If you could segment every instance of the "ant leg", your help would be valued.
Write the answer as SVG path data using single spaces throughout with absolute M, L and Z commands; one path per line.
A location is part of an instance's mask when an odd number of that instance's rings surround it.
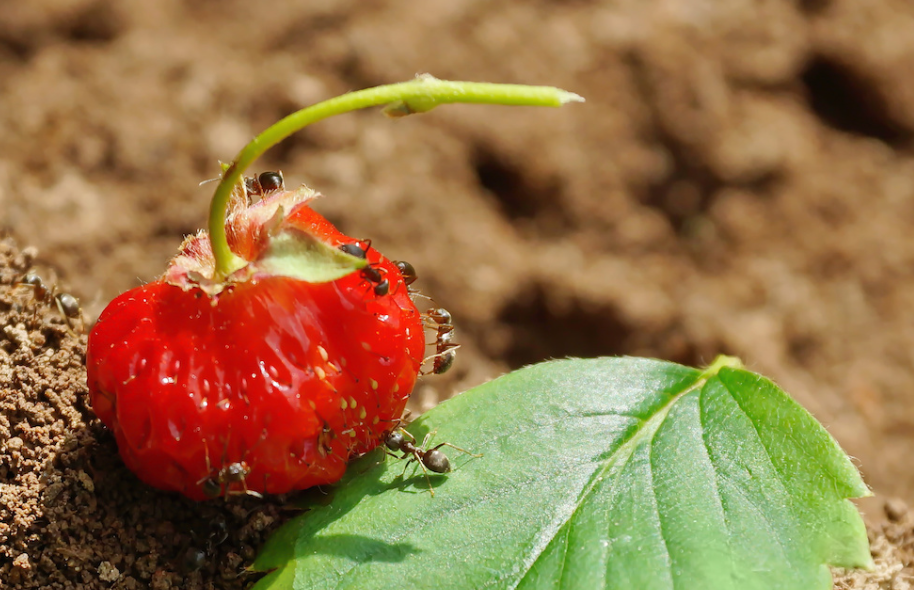
M 429 469 L 437 473 L 445 473 L 453 470 L 447 457 L 440 449 L 446 445 L 472 457 L 478 458 L 482 457 L 482 454 L 475 454 L 454 445 L 448 442 L 442 442 L 434 447 L 426 450 L 423 453 L 424 464 Z
M 60 300 L 59 297 L 55 297 L 55 300 L 57 308 L 64 320 L 66 324 L 67 328 L 67 332 L 72 336 L 76 336 L 75 332 L 72 325 L 70 316 L 66 312 L 63 305 Z
M 423 463 L 421 454 L 419 449 L 413 449 L 413 457 L 410 462 L 415 461 L 417 462 L 422 470 L 428 485 L 429 491 L 431 496 L 434 497 L 435 493 L 430 479 L 428 471 Z M 429 435 L 427 435 L 425 440 L 427 440 Z
M 248 495 L 262 500 L 264 496 L 258 492 L 248 489 L 246 482 L 246 478 L 242 478 L 240 482 L 242 486 L 244 495 Z
M 434 492 L 425 462 L 427 460 L 429 451 L 425 450 L 430 439 L 433 438 L 437 431 L 436 430 L 426 434 L 419 448 L 413 448 L 413 454 L 414 458 L 419 464 L 423 472 L 427 482 L 431 496 L 434 497 Z M 415 442 L 414 437 L 412 442 Z
M 247 455 L 266 439 L 267 435 L 266 429 L 263 429 L 260 438 L 249 448 L 245 449 L 245 444 L 243 438 L 241 442 L 242 459 L 223 468 L 223 477 L 229 487 L 234 483 L 240 483 L 242 489 L 240 492 L 236 490 L 227 491 L 225 495 L 248 495 L 262 500 L 264 496 L 259 492 L 249 489 L 247 485 L 247 478 L 252 469 L 244 460 Z M 267 489 L 266 484 L 267 474 L 264 474 L 264 494 Z M 227 459 L 223 459 L 224 464 Z M 227 444 L 226 446 L 226 455 L 227 453 Z
M 452 365 L 456 350 L 462 346 L 459 344 L 448 344 L 447 348 L 425 358 L 423 360 L 420 366 L 429 362 L 441 359 L 437 364 L 433 362 L 433 367 L 429 370 L 420 371 L 420 376 L 426 376 L 432 374 L 441 374 L 447 371 Z M 445 360 L 446 358 L 450 360 L 447 363 Z
M 470 452 L 464 449 L 452 444 L 448 442 L 443 442 L 428 450 L 430 451 L 439 449 L 444 446 L 452 448 L 472 457 L 477 458 L 483 457 L 483 454 L 478 454 Z
M 421 464 L 421 460 L 416 458 L 416 453 L 409 453 L 405 452 L 402 456 L 391 455 L 400 460 L 406 460 L 404 467 L 399 477 L 402 480 L 405 476 L 405 472 L 410 464 L 415 461 L 417 461 Z
M 218 473 L 216 480 L 212 476 L 213 472 L 208 450 L 208 444 L 205 437 L 203 440 L 205 455 L 206 470 L 207 474 L 196 483 L 202 486 L 202 490 L 204 495 L 210 498 L 216 498 L 222 495 L 224 490 L 222 483 L 218 479 Z
M 228 453 L 229 439 L 231 435 L 231 428 L 229 425 L 228 435 L 224 440 L 219 476 L 220 483 L 224 482 L 225 486 L 225 497 L 229 496 L 232 492 L 232 483 L 226 476 L 226 464 Z
M 198 484 L 207 479 L 212 472 L 212 468 L 209 455 L 208 448 L 208 444 L 206 439 L 204 436 L 203 442 L 205 457 L 204 455 L 205 460 L 207 476 L 200 480 Z
M 410 442 L 414 444 L 416 443 L 416 440 L 414 436 L 403 428 L 400 428 L 401 433 L 406 437 L 409 438 Z

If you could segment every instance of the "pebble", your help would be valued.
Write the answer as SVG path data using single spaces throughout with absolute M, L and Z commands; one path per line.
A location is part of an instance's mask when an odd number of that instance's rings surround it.
M 899 498 L 891 498 L 886 500 L 884 508 L 885 513 L 888 519 L 893 522 L 899 522 L 908 511 L 908 507 L 906 503 Z
M 114 582 L 120 577 L 120 573 L 118 569 L 108 561 L 104 561 L 99 564 L 98 569 L 99 578 L 103 581 L 108 582 Z

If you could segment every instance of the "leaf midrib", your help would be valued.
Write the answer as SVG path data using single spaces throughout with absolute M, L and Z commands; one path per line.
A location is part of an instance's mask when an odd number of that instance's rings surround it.
M 647 420 L 639 420 L 640 424 L 620 446 L 606 458 L 602 468 L 595 471 L 587 485 L 582 489 L 574 508 L 565 519 L 560 522 L 554 530 L 558 531 L 567 524 L 573 521 L 580 508 L 599 482 L 617 465 L 622 469 L 627 464 L 640 442 L 647 436 L 653 437 L 677 401 L 686 395 L 701 388 L 713 375 L 702 374 L 690 385 L 680 392 L 674 395 Z M 516 582 L 511 588 L 517 588 L 527 576 L 533 566 L 549 545 L 548 541 L 542 544 L 539 551 L 532 555 Z M 566 571 L 564 567 L 566 557 L 562 558 L 562 580 Z M 567 555 L 567 545 L 563 554 Z M 561 582 L 559 588 L 566 587 Z M 570 530 L 566 539 L 571 537 Z

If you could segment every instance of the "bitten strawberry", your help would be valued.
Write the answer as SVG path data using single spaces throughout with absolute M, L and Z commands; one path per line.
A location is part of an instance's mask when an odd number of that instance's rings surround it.
M 236 188 L 225 224 L 229 247 L 237 259 L 233 272 L 221 280 L 215 273 L 209 236 L 203 232 L 187 239 L 161 279 L 122 294 L 103 312 L 90 335 L 87 355 L 88 381 L 94 411 L 115 434 L 123 461 L 144 481 L 160 489 L 178 491 L 197 501 L 225 493 L 281 493 L 338 481 L 350 458 L 375 448 L 401 415 L 420 369 L 425 346 L 422 322 L 399 269 L 368 243 L 345 236 L 307 205 L 314 194 L 305 188 L 295 191 L 275 190 L 275 176 L 261 177 L 269 185 L 264 199 L 250 206 L 247 201 L 253 182 Z

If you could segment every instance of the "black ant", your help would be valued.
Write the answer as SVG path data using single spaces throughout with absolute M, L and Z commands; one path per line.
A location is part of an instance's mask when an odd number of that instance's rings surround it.
M 228 524 L 224 515 L 216 513 L 207 523 L 209 527 L 209 533 L 204 540 L 200 538 L 195 526 L 191 528 L 192 542 L 198 544 L 202 541 L 204 549 L 193 545 L 186 547 L 181 560 L 181 567 L 184 572 L 189 573 L 201 570 L 207 564 L 210 556 L 216 548 L 227 540 L 229 535 Z
M 394 261 L 393 264 L 397 267 L 401 274 L 405 283 L 408 287 L 418 279 L 416 271 L 411 263 L 404 261 Z
M 240 495 L 244 494 L 262 499 L 263 495 L 247 488 L 246 479 L 252 470 L 247 462 L 243 460 L 223 465 L 217 472 L 212 466 L 210 461 L 207 442 L 204 438 L 206 468 L 208 475 L 197 482 L 201 486 L 203 494 L 212 500 L 222 495 Z M 241 492 L 232 490 L 232 485 L 240 483 L 242 488 Z
M 245 177 L 244 180 L 245 193 L 249 200 L 253 197 L 264 197 L 274 192 L 284 190 L 284 179 L 281 171 L 269 171 L 261 173 L 258 177 Z
M 56 286 L 48 286 L 37 273 L 29 272 L 20 279 L 17 284 L 31 287 L 36 300 L 47 304 L 55 303 L 58 310 L 64 318 L 69 329 L 72 330 L 71 320 L 80 319 L 80 331 L 82 331 L 82 311 L 78 301 L 75 297 L 68 293 L 58 292 Z
M 338 248 L 345 253 L 360 259 L 365 260 L 367 257 L 367 252 L 371 247 L 371 239 L 366 239 L 355 242 L 341 244 Z
M 434 496 L 434 491 L 429 478 L 428 471 L 440 474 L 451 472 L 451 466 L 448 458 L 439 448 L 447 446 L 475 458 L 481 458 L 483 454 L 475 454 L 447 442 L 443 442 L 429 449 L 425 449 L 434 432 L 426 435 L 421 445 L 417 446 L 415 437 L 402 428 L 397 427 L 386 436 L 384 442 L 391 456 L 401 459 L 409 459 L 404 466 L 403 474 L 411 462 L 418 462 L 424 473 L 432 496 Z M 401 457 L 392 453 L 403 453 Z
M 432 321 L 428 327 L 436 330 L 436 353 L 423 361 L 433 360 L 432 370 L 423 374 L 442 374 L 451 369 L 456 359 L 456 350 L 460 345 L 453 342 L 455 331 L 451 315 L 445 308 L 433 308 L 426 312 L 427 319 Z
M 387 270 L 376 268 L 371 263 L 360 270 L 360 276 L 365 280 L 373 284 L 372 290 L 377 297 L 381 297 L 388 294 L 390 289 L 390 284 L 388 279 L 383 277 Z M 351 243 L 346 243 L 339 246 L 339 249 L 347 254 L 365 260 L 367 256 L 368 251 L 371 247 L 371 240 L 367 239 Z
M 260 174 L 258 178 L 259 183 L 264 194 L 268 194 L 277 191 L 284 190 L 284 178 L 281 171 L 268 171 Z
M 361 276 L 373 284 L 373 291 L 376 296 L 381 297 L 388 294 L 390 286 L 388 279 L 383 277 L 381 269 L 368 265 L 361 270 Z

